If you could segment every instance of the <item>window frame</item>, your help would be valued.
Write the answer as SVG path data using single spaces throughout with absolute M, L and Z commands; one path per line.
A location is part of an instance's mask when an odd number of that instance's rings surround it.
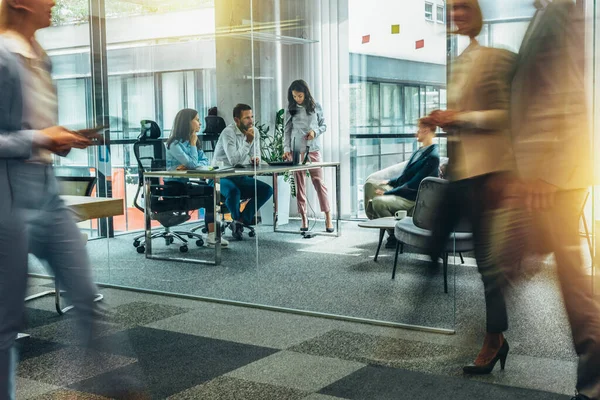
M 424 8 L 425 16 L 425 20 L 427 21 L 434 22 L 434 13 L 433 15 L 434 7 L 434 3 L 427 1 L 423 4 L 425 4 Z M 427 8 L 428 6 L 432 9 L 428 12 Z M 429 18 L 428 16 L 429 13 Z
M 445 6 L 443 5 L 438 4 L 437 6 L 436 4 L 436 22 L 443 24 L 445 24 L 446 20 L 446 18 L 445 14 L 446 14 L 445 10 Z M 441 9 L 441 14 L 442 18 L 440 20 L 439 16 L 440 16 L 439 12 Z

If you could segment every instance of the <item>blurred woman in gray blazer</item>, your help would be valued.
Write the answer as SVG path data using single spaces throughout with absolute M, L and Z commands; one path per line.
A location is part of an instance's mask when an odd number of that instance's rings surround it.
M 49 59 L 34 39 L 35 31 L 50 25 L 50 12 L 54 4 L 54 0 L 3 0 L 0 4 L 0 110 L 0 399 L 15 399 L 14 377 L 17 358 L 14 343 L 23 318 L 28 252 L 33 252 L 51 266 L 57 278 L 69 292 L 80 313 L 90 316 L 96 291 L 91 279 L 91 270 L 81 234 L 68 210 L 60 200 L 57 183 L 52 170 L 51 153 L 67 153 L 72 147 L 84 148 L 91 143 L 87 138 L 56 125 L 57 115 L 56 96 L 50 75 Z
M 474 363 L 463 368 L 465 373 L 481 374 L 490 373 L 498 360 L 504 368 L 509 346 L 502 333 L 508 328 L 506 308 L 503 292 L 503 276 L 489 255 L 491 239 L 488 214 L 498 200 L 503 179 L 513 170 L 513 159 L 508 132 L 510 85 L 516 55 L 510 52 L 481 46 L 476 39 L 483 25 L 481 10 L 477 0 L 453 0 L 448 3 L 455 29 L 454 33 L 470 37 L 470 44 L 451 65 L 451 75 L 448 84 L 448 110 L 431 112 L 431 117 L 449 133 L 448 144 L 449 158 L 448 171 L 451 181 L 445 203 L 439 212 L 439 229 L 433 232 L 431 256 L 436 263 L 446 245 L 450 233 L 462 218 L 469 221 L 473 232 L 477 265 L 484 284 L 486 307 L 486 334 L 483 346 Z

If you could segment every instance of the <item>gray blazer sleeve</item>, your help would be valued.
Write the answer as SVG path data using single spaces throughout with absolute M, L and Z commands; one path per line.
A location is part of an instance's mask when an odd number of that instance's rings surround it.
M 13 103 L 19 100 L 15 95 L 20 90 L 18 77 L 14 77 L 18 72 L 11 66 L 9 61 L 10 53 L 4 51 L 0 51 L 0 92 L 2 95 L 0 97 L 0 158 L 20 158 L 25 159 L 31 157 L 32 148 L 39 134 L 35 131 L 31 130 L 11 130 L 10 127 L 14 125 L 11 121 L 11 118 L 15 118 Z
M 318 103 L 317 102 L 316 107 L 317 121 L 318 127 L 315 131 L 315 137 L 317 137 L 325 133 L 327 129 L 327 127 L 322 106 Z

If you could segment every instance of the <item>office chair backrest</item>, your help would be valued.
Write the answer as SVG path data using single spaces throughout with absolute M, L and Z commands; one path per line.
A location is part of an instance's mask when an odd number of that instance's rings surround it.
M 439 178 L 431 177 L 427 177 L 421 181 L 418 191 L 413 213 L 413 222 L 417 227 L 428 230 L 433 230 L 436 222 L 437 213 L 440 212 L 440 208 L 448 185 L 448 181 Z
M 141 128 L 141 132 L 138 137 L 138 141 L 141 141 L 151 139 L 157 139 L 161 137 L 161 131 L 158 125 L 155 121 L 147 120 L 140 120 Z
M 134 155 L 138 165 L 138 189 L 134 198 L 134 206 L 143 212 L 143 206 L 139 203 L 140 193 L 144 183 L 144 172 L 166 170 L 166 149 L 161 138 L 161 132 L 156 122 L 148 120 L 141 120 L 141 131 L 137 141 L 133 144 Z M 159 178 L 153 178 L 150 183 L 154 186 L 160 184 Z
M 449 181 L 440 178 L 432 177 L 425 177 L 419 186 L 413 214 L 413 221 L 414 225 L 420 228 L 432 231 L 438 222 L 437 215 L 441 212 L 453 212 L 453 210 L 442 210 L 442 204 L 448 187 Z M 471 232 L 472 228 L 468 220 L 462 218 L 453 229 L 457 232 Z
M 65 195 L 91 196 L 94 187 L 96 182 L 96 177 L 66 176 L 58 176 L 57 179 L 59 181 L 60 189 L 60 194 Z

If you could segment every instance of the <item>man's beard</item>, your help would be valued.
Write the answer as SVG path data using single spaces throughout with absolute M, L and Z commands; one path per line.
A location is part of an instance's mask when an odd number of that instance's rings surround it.
M 240 124 L 238 127 L 242 132 L 246 131 L 254 125 L 252 124 L 251 124 L 247 126 L 241 123 Z

